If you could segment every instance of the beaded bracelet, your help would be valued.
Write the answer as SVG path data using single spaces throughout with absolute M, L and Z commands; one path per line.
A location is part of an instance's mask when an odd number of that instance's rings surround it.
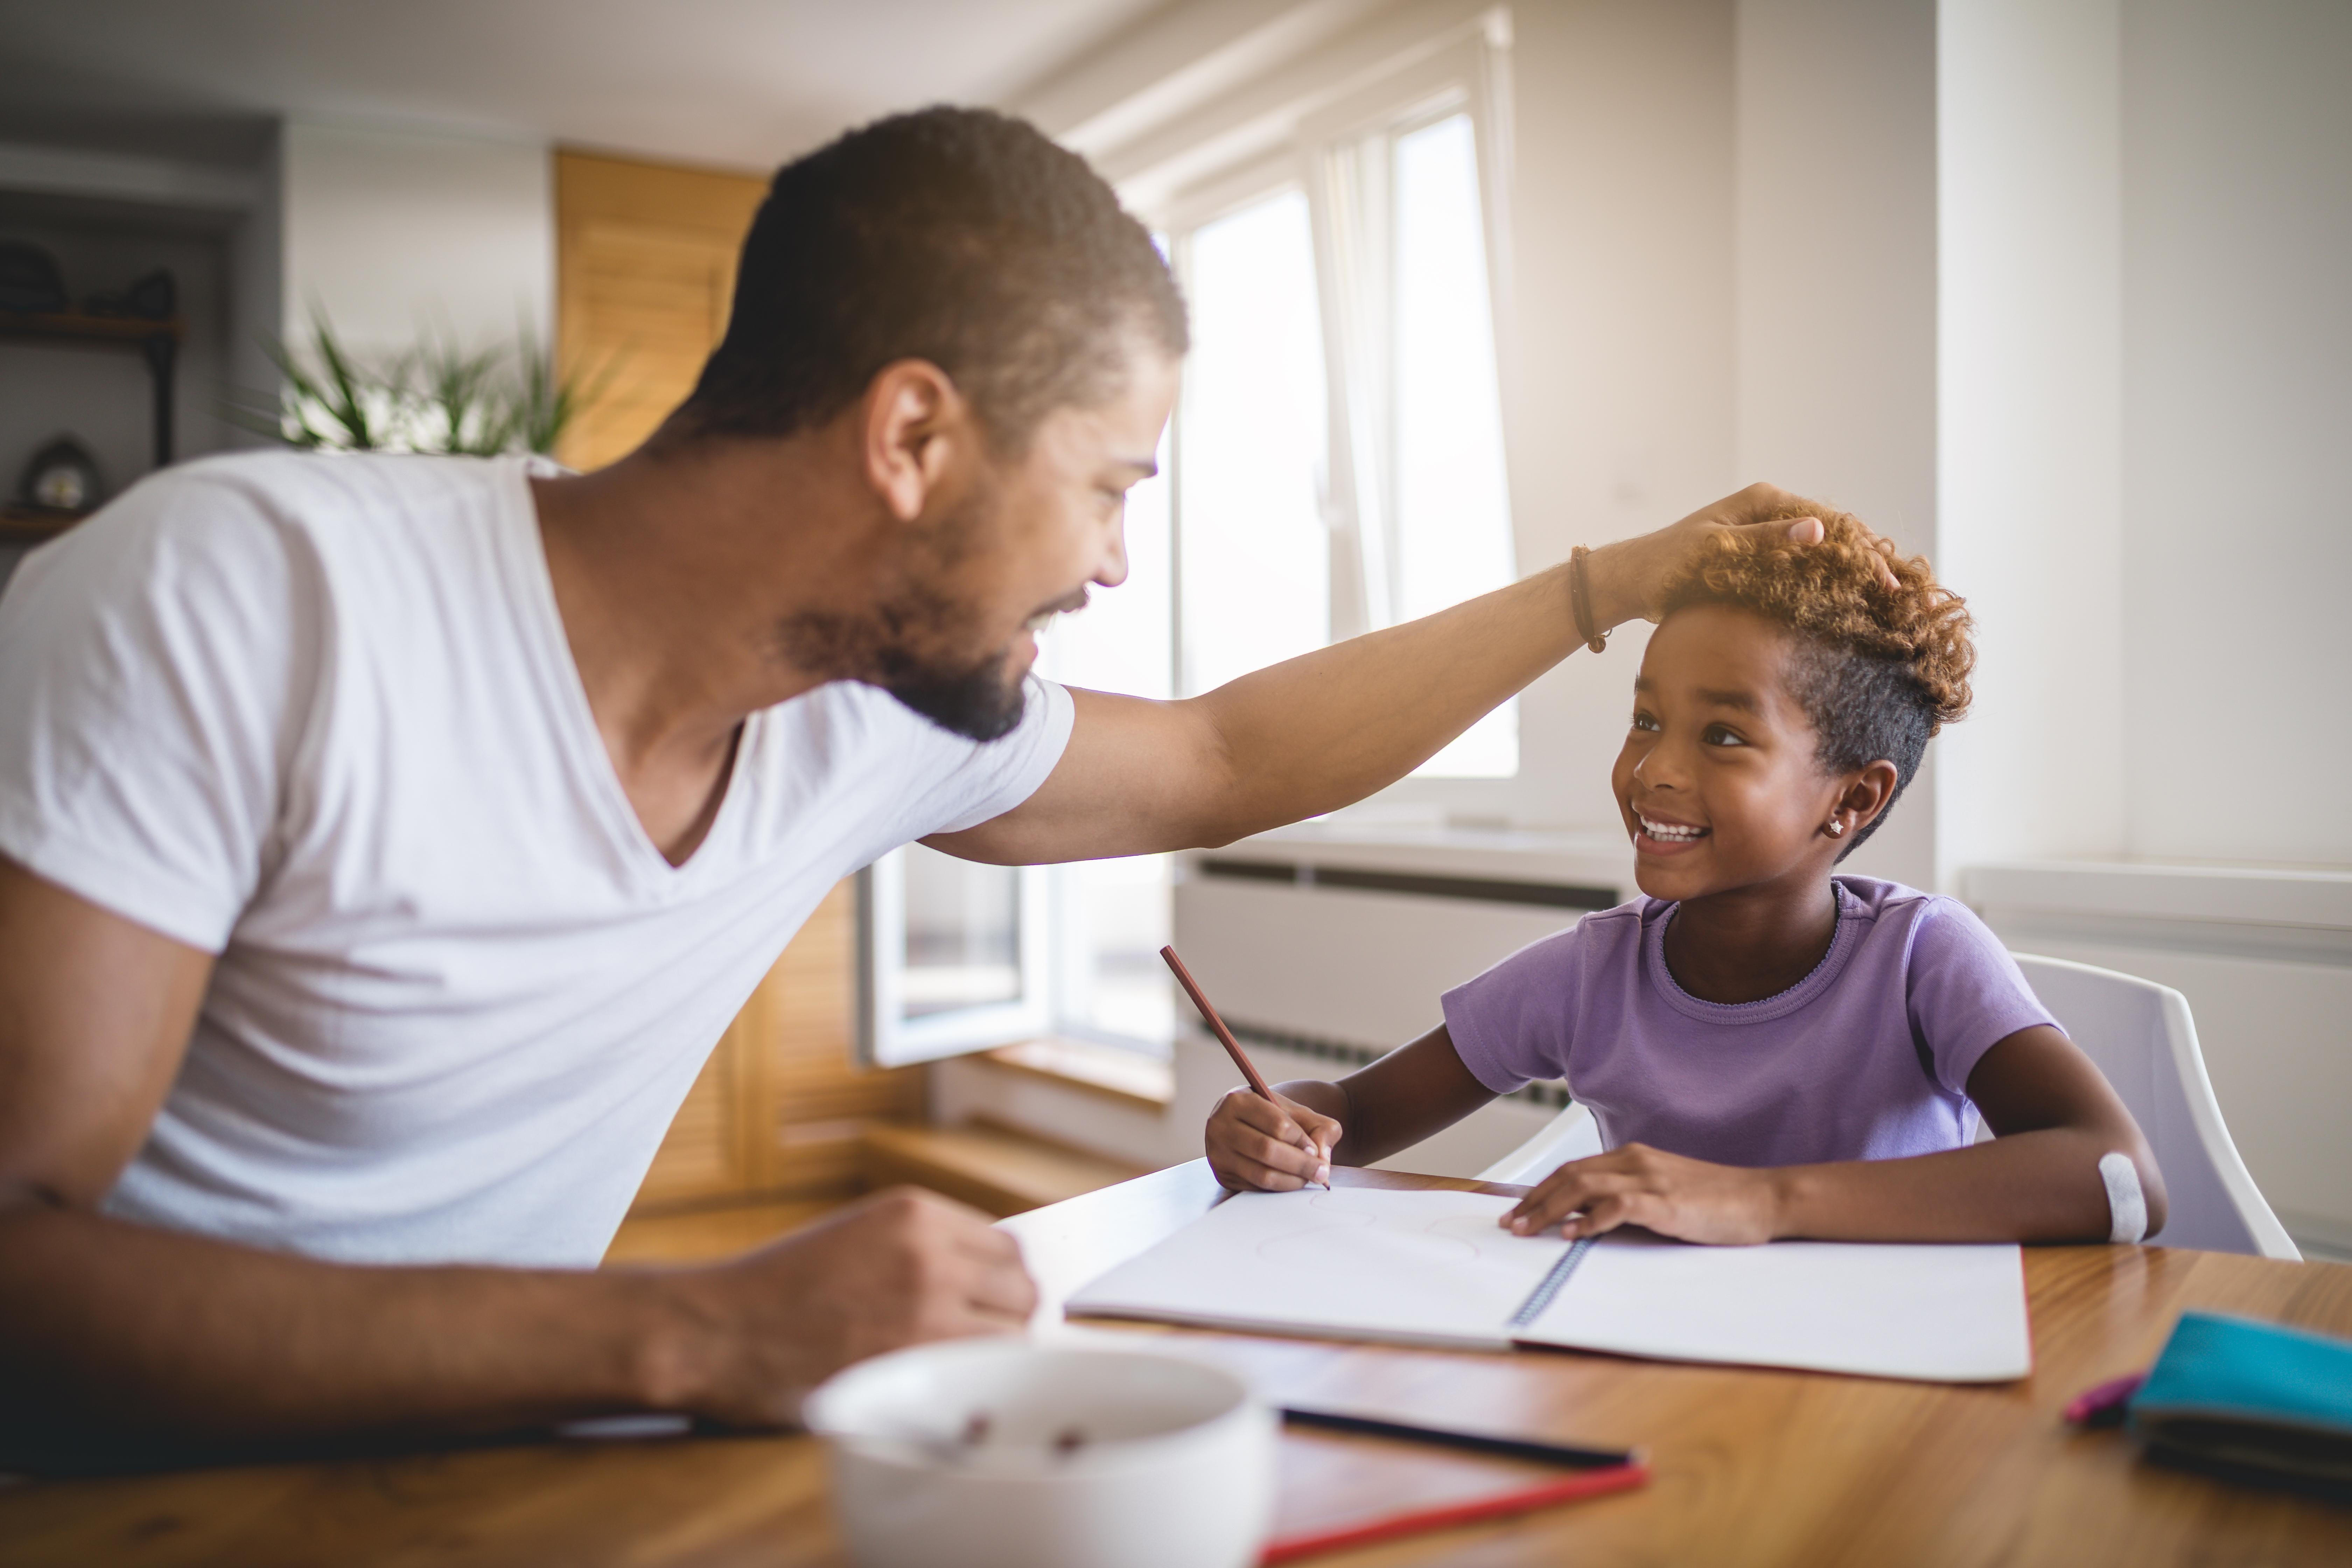
M 1590 596 L 1586 560 L 1591 552 L 1586 546 L 1577 545 L 1572 549 L 1570 564 L 1570 580 L 1572 609 L 1578 634 L 1591 652 L 1604 652 L 1609 630 L 1595 631 Z

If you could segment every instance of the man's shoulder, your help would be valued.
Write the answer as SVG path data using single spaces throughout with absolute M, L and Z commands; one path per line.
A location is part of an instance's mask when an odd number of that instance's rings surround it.
M 946 768 L 1011 753 L 1044 722 L 1050 722 L 1056 701 L 1066 706 L 1067 699 L 1051 683 L 1032 676 L 1022 723 L 1010 734 L 996 741 L 979 742 L 950 731 L 914 710 L 882 687 L 846 679 L 825 682 L 770 710 L 778 743 L 795 754 L 833 747 L 926 755 Z
M 331 626 L 371 625 L 394 642 L 415 635 L 419 597 L 478 591 L 501 503 L 499 464 L 473 461 L 257 452 L 210 457 L 169 468 L 135 484 L 94 516 L 26 557 L 0 607 L 0 642 L 20 657 L 41 646 L 69 651 L 119 632 L 182 661 L 200 647 L 290 657 L 293 645 Z
M 321 454 L 278 450 L 219 454 L 166 468 L 134 485 L 119 504 L 200 522 L 205 518 L 246 511 L 268 515 L 297 524 L 327 529 L 386 513 L 428 514 L 452 506 L 489 501 L 500 497 L 518 467 L 516 459 L 393 454 Z
M 396 549 L 430 531 L 400 526 L 496 505 L 506 479 L 505 465 L 487 460 L 360 455 L 334 456 L 278 451 L 222 454 L 173 466 L 139 481 L 58 543 L 87 550 L 137 552 L 144 542 L 184 559 L 218 552 L 299 551 L 306 540 L 315 551 L 341 539 Z

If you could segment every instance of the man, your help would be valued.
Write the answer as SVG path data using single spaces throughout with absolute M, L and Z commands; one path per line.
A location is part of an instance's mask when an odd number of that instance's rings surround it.
M 1559 572 L 1169 704 L 1065 690 L 1028 677 L 1035 625 L 1123 578 L 1122 494 L 1150 472 L 1186 343 L 1182 306 L 1150 238 L 1082 163 L 1016 121 L 946 109 L 880 122 L 782 170 L 746 245 L 730 327 L 691 398 L 638 453 L 583 478 L 505 462 L 260 456 L 197 463 L 150 481 L 24 566 L 0 611 L 0 1352 L 5 1446 L 20 1463 L 58 1463 L 73 1445 L 271 1444 L 349 1435 L 506 1429 L 593 1413 L 652 1408 L 745 1424 L 790 1422 L 806 1388 L 847 1362 L 914 1341 L 1018 1328 L 1034 1299 L 1014 1247 L 971 1213 L 919 1194 L 887 1194 L 738 1260 L 673 1272 L 593 1271 L 678 1102 L 722 1027 L 825 889 L 877 854 L 915 838 L 991 863 L 1066 860 L 1212 845 L 1349 803 L 1396 779 L 1574 647 L 1569 587 Z M 1591 560 L 1598 618 L 1629 619 L 1696 538 L 1777 498 L 1759 489 Z

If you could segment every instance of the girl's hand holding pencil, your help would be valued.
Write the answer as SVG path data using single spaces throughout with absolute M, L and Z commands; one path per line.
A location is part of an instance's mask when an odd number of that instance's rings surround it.
M 1160 955 L 1250 1086 L 1226 1094 L 1211 1118 L 1206 1141 L 1212 1168 L 1225 1187 L 1235 1190 L 1295 1191 L 1311 1184 L 1330 1187 L 1329 1160 L 1343 1135 L 1339 1121 L 1276 1093 L 1258 1071 L 1172 947 L 1163 945 Z
M 1343 1132 L 1338 1121 L 1278 1094 L 1264 1098 L 1252 1089 L 1236 1088 L 1221 1099 L 1206 1128 L 1206 1152 L 1213 1170 L 1223 1185 L 1234 1190 L 1295 1191 L 1310 1184 L 1330 1185 L 1329 1159 Z

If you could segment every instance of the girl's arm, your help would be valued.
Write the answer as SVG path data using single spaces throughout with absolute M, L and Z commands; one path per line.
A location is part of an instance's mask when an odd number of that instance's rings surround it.
M 1288 1192 L 1327 1178 L 1329 1163 L 1366 1165 L 1416 1142 L 1462 1119 L 1495 1097 L 1464 1067 L 1444 1024 L 1339 1081 L 1292 1080 L 1274 1086 L 1281 1104 L 1271 1104 L 1244 1087 L 1229 1091 L 1219 1102 L 1206 1127 L 1206 1151 L 1213 1171 L 1227 1188 Z
M 1560 1167 L 1504 1218 L 1513 1230 L 1529 1234 L 1558 1225 L 1569 1237 L 1592 1236 L 1627 1223 L 1692 1241 L 1740 1244 L 1798 1237 L 1826 1240 L 1943 1242 L 2107 1240 L 2112 1221 L 2099 1160 L 2116 1151 L 2131 1158 L 2143 1190 L 2149 1235 L 2161 1229 L 2168 1208 L 2161 1173 L 2134 1119 L 2098 1069 L 2061 1031 L 2044 1025 L 2010 1035 L 1987 1051 L 1969 1078 L 1968 1091 L 1997 1137 L 1969 1148 L 1909 1158 L 1757 1169 L 1718 1165 L 1633 1144 Z

